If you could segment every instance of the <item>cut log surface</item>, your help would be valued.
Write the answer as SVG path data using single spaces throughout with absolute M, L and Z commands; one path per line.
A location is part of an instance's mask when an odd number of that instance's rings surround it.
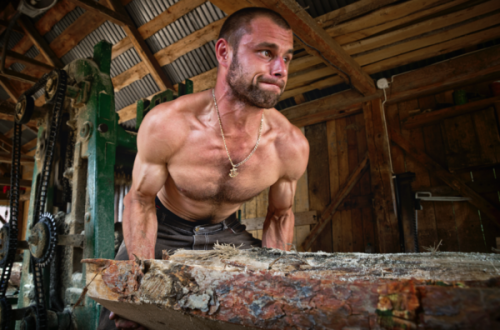
M 238 250 L 228 246 L 217 246 L 215 251 L 191 251 L 179 250 L 167 260 L 117 261 L 101 259 L 86 259 L 87 269 L 88 296 L 119 315 L 142 324 L 150 329 L 274 329 L 459 329 L 500 329 L 500 255 L 488 254 L 444 252 L 412 254 L 301 253 L 267 249 Z

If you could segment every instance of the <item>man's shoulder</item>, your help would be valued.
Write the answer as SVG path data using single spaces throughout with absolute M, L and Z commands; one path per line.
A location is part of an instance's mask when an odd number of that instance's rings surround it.
M 277 152 L 279 157 L 285 165 L 286 173 L 294 177 L 294 172 L 300 172 L 300 176 L 307 165 L 309 150 L 309 145 L 308 141 L 300 129 L 296 126 L 290 123 L 288 119 L 276 109 L 270 109 L 269 115 L 272 127 L 276 132 L 276 138 L 275 143 Z

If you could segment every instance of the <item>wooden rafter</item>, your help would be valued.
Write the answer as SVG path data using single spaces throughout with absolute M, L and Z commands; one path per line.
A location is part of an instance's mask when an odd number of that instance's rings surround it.
M 308 251 L 314 241 L 319 235 L 323 229 L 330 221 L 340 205 L 363 175 L 369 164 L 368 156 L 367 154 L 361 162 L 349 176 L 346 181 L 344 185 L 340 188 L 335 196 L 330 203 L 322 213 L 318 220 L 316 225 L 307 236 L 304 241 L 302 245 L 304 251 Z
M 18 22 L 32 42 L 48 62 L 54 67 L 62 68 L 64 66 L 62 62 L 56 55 L 49 45 L 45 40 L 40 34 L 33 24 L 31 23 L 27 17 L 19 17 Z
M 173 89 L 173 84 L 167 76 L 154 56 L 148 46 L 145 42 L 143 38 L 135 26 L 123 26 L 124 29 L 128 37 L 129 37 L 137 52 L 148 69 L 150 73 L 160 89 L 160 90 L 164 90 L 168 88 Z M 124 15 L 128 15 L 123 6 L 118 0 L 108 0 L 109 3 L 113 10 Z
M 38 61 L 10 50 L 6 50 L 6 57 L 12 59 L 21 64 L 27 65 L 30 66 L 35 66 L 43 70 L 50 71 L 54 69 L 54 67 L 43 62 Z M 2 51 L 2 48 L 0 48 L 0 51 Z
M 21 93 L 14 88 L 8 79 L 2 76 L 0 76 L 0 85 L 7 93 L 10 97 L 13 102 L 16 103 L 21 94 Z
M 390 86 L 387 103 L 392 104 L 418 97 L 432 94 L 470 84 L 494 80 L 500 78 L 500 46 L 496 46 L 452 59 L 396 76 Z M 285 109 L 281 112 L 293 123 L 298 126 L 310 125 L 325 121 L 360 112 L 363 103 L 372 99 L 383 97 L 381 90 L 375 95 L 368 97 L 357 95 L 351 91 L 344 91 L 316 100 Z
M 496 96 L 490 98 L 484 99 L 477 101 L 461 105 L 458 105 L 443 109 L 420 114 L 410 117 L 403 121 L 403 128 L 408 129 L 413 129 L 415 128 L 434 124 L 443 120 L 447 118 L 450 118 L 485 109 L 489 106 L 493 106 L 496 102 L 500 102 L 500 96 Z
M 20 161 L 21 163 L 21 165 L 32 165 L 34 162 L 34 158 L 33 156 L 21 155 Z M 12 155 L 9 153 L 0 153 L 0 163 L 11 163 L 12 159 Z
M 462 196 L 470 198 L 469 202 L 480 210 L 484 214 L 493 220 L 497 226 L 500 226 L 500 210 L 495 207 L 472 189 L 462 180 L 458 176 L 454 175 L 449 172 L 420 149 L 407 140 L 399 133 L 395 129 L 390 129 L 390 137 L 393 142 L 415 160 L 426 168 L 431 173 L 437 177 L 449 186 L 461 194 Z
M 69 0 L 78 6 L 86 10 L 91 11 L 98 14 L 103 16 L 107 20 L 115 24 L 119 25 L 123 27 L 128 26 L 134 26 L 134 24 L 128 15 L 125 15 L 121 13 L 116 12 L 101 4 L 94 1 L 84 0 Z

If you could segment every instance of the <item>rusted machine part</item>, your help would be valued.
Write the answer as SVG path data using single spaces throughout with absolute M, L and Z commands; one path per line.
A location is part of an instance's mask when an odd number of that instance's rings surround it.
M 151 329 L 176 328 L 181 324 L 183 329 L 238 329 L 243 327 L 271 329 L 344 329 L 349 327 L 372 329 L 411 329 L 474 328 L 489 329 L 500 328 L 500 256 L 492 254 L 442 253 L 398 254 L 385 255 L 363 254 L 290 253 L 267 249 L 253 249 L 230 254 L 211 251 L 178 251 L 167 260 L 117 261 L 98 259 L 82 260 L 87 264 L 88 295 L 117 314 L 136 321 Z

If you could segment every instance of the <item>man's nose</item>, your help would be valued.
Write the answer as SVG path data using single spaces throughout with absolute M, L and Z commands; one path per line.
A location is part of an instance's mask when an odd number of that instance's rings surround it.
M 281 57 L 276 57 L 273 62 L 271 70 L 272 70 L 271 74 L 276 77 L 286 77 L 288 72 L 287 71 L 287 66 L 283 58 Z

